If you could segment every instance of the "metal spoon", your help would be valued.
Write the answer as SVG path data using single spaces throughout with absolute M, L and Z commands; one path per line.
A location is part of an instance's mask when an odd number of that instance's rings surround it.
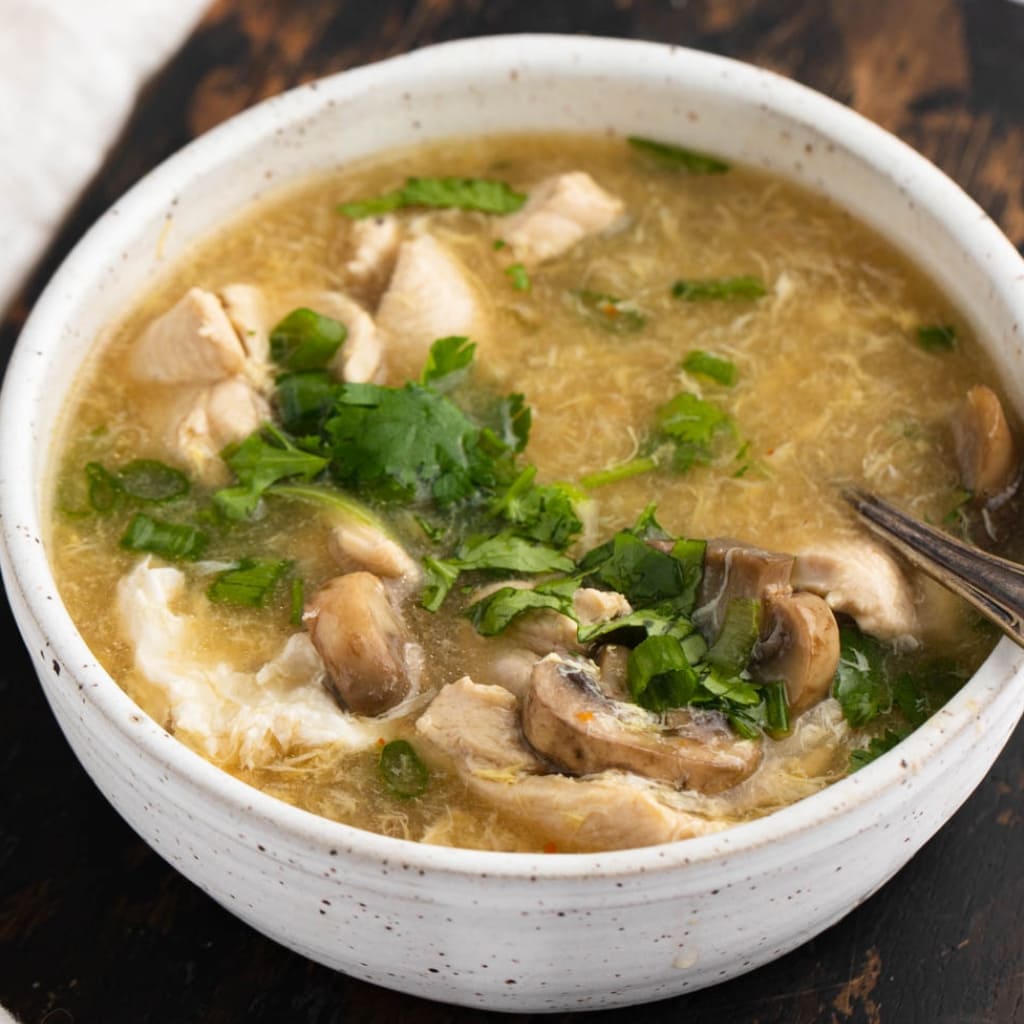
M 855 489 L 843 490 L 843 496 L 854 508 L 867 527 L 892 545 L 911 563 L 963 598 L 1020 646 L 1024 647 L 1024 567 L 957 540 L 899 510 L 871 494 Z

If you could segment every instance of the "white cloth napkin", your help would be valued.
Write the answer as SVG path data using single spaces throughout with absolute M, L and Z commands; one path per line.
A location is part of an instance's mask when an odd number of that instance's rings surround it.
M 166 61 L 198 19 L 208 0 L 0 0 L 0 310 L 1 314 L 80 193 L 97 169 L 131 110 L 142 82 Z

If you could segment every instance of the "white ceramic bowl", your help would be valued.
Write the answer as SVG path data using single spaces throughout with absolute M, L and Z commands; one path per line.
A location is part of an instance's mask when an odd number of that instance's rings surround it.
M 836 921 L 890 878 L 961 804 L 991 765 L 1024 709 L 1023 654 L 1005 640 L 958 695 L 898 749 L 842 782 L 785 810 L 718 835 L 657 847 L 606 854 L 554 856 L 484 853 L 417 845 L 351 829 L 287 806 L 231 778 L 186 749 L 143 714 L 96 662 L 62 607 L 43 544 L 50 442 L 80 364 L 104 326 L 196 238 L 279 184 L 378 150 L 437 137 L 523 129 L 610 132 L 659 137 L 766 169 L 832 197 L 910 255 L 959 306 L 993 355 L 1012 400 L 1024 409 L 1024 262 L 977 205 L 924 159 L 851 111 L 771 73 L 678 47 L 585 38 L 521 36 L 449 43 L 312 84 L 262 104 L 203 137 L 153 172 L 99 221 L 62 266 L 33 312 L 11 361 L 0 405 L 2 568 L 10 600 L 52 708 L 78 757 L 119 812 L 162 856 L 231 911 L 264 933 L 313 959 L 369 981 L 438 1000 L 520 1011 L 610 1006 L 656 999 L 721 981 L 777 957 Z

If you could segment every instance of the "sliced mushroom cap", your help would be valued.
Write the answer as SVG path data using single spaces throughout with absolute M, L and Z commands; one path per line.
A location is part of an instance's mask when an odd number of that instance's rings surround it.
M 698 597 L 698 609 L 693 617 L 710 643 L 718 637 L 727 609 L 734 599 L 761 599 L 770 591 L 789 587 L 794 560 L 793 556 L 764 550 L 731 538 L 714 538 L 708 540 L 705 554 L 704 573 Z
M 402 620 L 391 604 L 384 586 L 376 576 L 367 572 L 355 572 L 332 579 L 316 592 L 307 606 L 304 619 L 315 647 L 323 659 L 328 673 L 326 685 L 347 708 L 359 714 L 379 715 L 402 701 L 411 689 L 411 679 L 406 657 L 407 633 Z
M 1015 487 L 1020 471 L 1020 459 L 1014 439 L 999 399 L 991 389 L 979 384 L 968 391 L 963 405 L 954 418 L 952 425 L 956 453 L 963 485 L 985 501 L 999 500 Z
M 524 734 L 533 747 L 566 771 L 584 776 L 615 768 L 710 794 L 730 788 L 752 774 L 761 761 L 761 746 L 755 741 L 737 739 L 723 722 L 688 714 L 666 729 L 658 717 L 631 704 L 610 700 L 600 690 L 590 667 L 585 663 L 549 656 L 535 666 L 523 705 L 522 720 Z
M 840 653 L 839 630 L 834 616 L 826 601 L 812 593 L 800 592 L 789 594 L 779 593 L 767 595 L 765 626 L 762 639 L 755 650 L 751 668 L 756 678 L 766 682 L 784 681 L 791 710 L 798 713 L 827 696 L 838 665 Z

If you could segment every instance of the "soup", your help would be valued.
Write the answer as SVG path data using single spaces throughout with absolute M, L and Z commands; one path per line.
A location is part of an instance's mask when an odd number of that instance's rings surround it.
M 267 792 L 329 818 L 412 840 L 487 849 L 570 851 L 640 846 L 714 831 L 801 799 L 886 751 L 937 708 L 979 666 L 995 639 L 962 604 L 906 569 L 856 526 L 839 490 L 855 481 L 928 520 L 999 535 L 999 517 L 1016 485 L 1018 456 L 983 353 L 960 318 L 900 255 L 841 210 L 780 180 L 655 141 L 531 136 L 452 141 L 378 157 L 272 197 L 206 241 L 110 329 L 82 378 L 56 464 L 51 542 L 61 593 L 87 641 L 107 669 L 153 718 L 215 764 Z

